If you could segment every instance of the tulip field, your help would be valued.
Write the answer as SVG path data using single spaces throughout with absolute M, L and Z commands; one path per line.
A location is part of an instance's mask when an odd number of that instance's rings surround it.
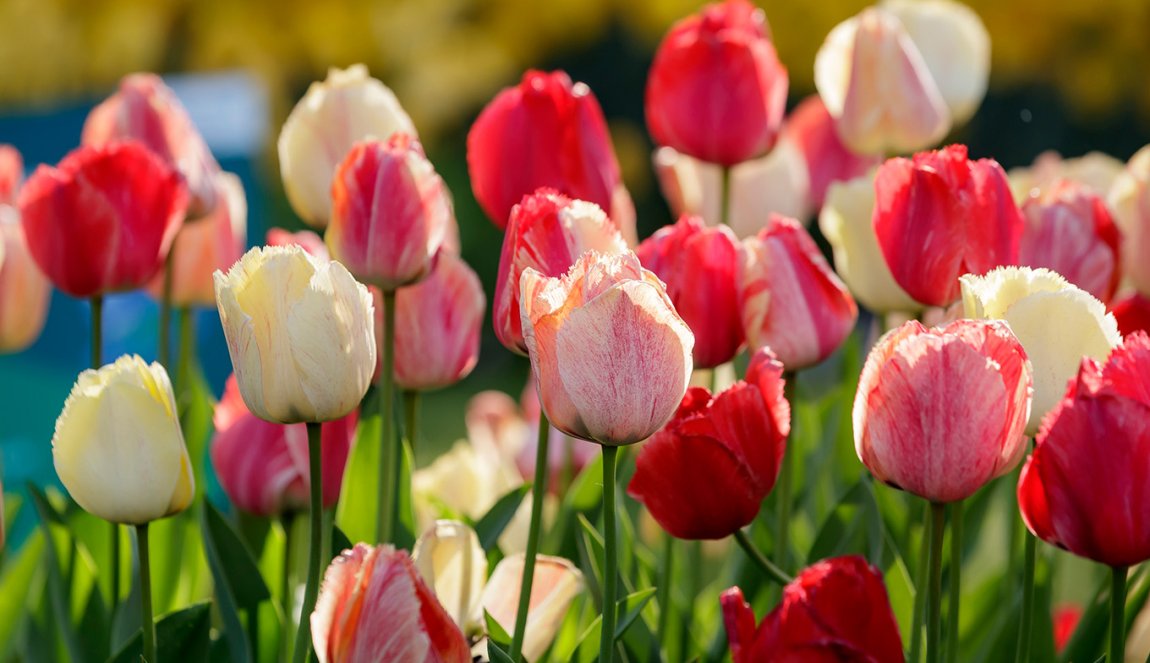
M 252 236 L 244 181 L 224 169 L 175 91 L 157 73 L 129 73 L 89 113 L 59 162 L 27 164 L 16 146 L 0 145 L 0 354 L 26 353 L 42 334 L 51 294 L 81 302 L 88 324 L 68 331 L 86 352 L 48 440 L 55 477 L 7 487 L 0 515 L 0 661 L 305 663 L 628 662 L 1080 663 L 1150 661 L 1150 654 L 1150 257 L 1150 145 L 1133 155 L 1044 156 L 1013 171 L 952 137 L 976 117 L 990 84 L 990 36 L 977 12 L 955 0 L 887 0 L 839 20 L 808 65 L 781 60 L 765 12 L 746 0 L 722 0 L 679 18 L 655 46 L 641 97 L 654 175 L 669 216 L 651 222 L 625 182 L 617 135 L 593 90 L 564 71 L 527 70 L 485 103 L 466 131 L 466 183 L 453 191 L 398 94 L 363 64 L 330 69 L 287 112 L 273 150 L 290 222 Z M 114 297 L 144 290 L 159 308 L 154 344 L 113 357 L 106 332 L 132 324 Z M 495 274 L 464 259 L 473 230 L 456 213 L 466 199 L 502 236 Z M 500 376 L 511 391 L 466 389 L 483 348 L 530 366 L 529 377 Z M 227 357 L 197 348 L 194 320 L 223 335 Z M 817 94 L 797 99 L 788 72 L 811 65 Z M 452 445 L 429 440 L 427 429 L 448 421 L 467 433 Z M 212 388 L 205 365 L 231 363 L 222 392 Z M 460 388 L 457 400 L 425 395 Z

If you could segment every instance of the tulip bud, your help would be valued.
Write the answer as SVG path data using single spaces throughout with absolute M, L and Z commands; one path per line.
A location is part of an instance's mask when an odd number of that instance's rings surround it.
M 295 106 L 281 129 L 277 144 L 281 175 L 288 200 L 298 216 L 318 230 L 327 227 L 332 211 L 332 181 L 337 168 L 355 144 L 371 137 L 386 142 L 394 133 L 401 132 L 416 137 L 415 127 L 391 90 L 378 80 L 370 77 L 365 65 L 357 64 L 343 70 L 331 68 L 325 81 L 312 83 L 304 97 Z
M 659 279 L 641 266 L 633 252 L 608 257 L 590 250 L 563 277 L 550 278 L 529 267 L 520 279 L 524 334 L 543 409 L 552 425 L 569 435 L 607 445 L 627 445 L 645 439 L 668 421 L 685 393 L 692 369 L 693 334 L 676 312 Z
M 1126 274 L 1134 288 L 1144 295 L 1150 295 L 1150 260 L 1146 260 L 1150 252 L 1150 144 L 1131 157 L 1124 171 L 1116 178 L 1108 196 L 1108 201 L 1115 220 L 1122 232 L 1122 257 Z
M 693 359 L 696 368 L 712 368 L 732 360 L 743 343 L 743 333 L 737 299 L 739 256 L 738 241 L 727 227 L 706 228 L 700 217 L 683 216 L 676 224 L 662 228 L 642 243 L 636 252 L 643 265 L 666 283 L 667 293 L 679 314 L 692 330 L 695 340 Z
M 522 651 L 525 660 L 532 663 L 541 659 L 557 636 L 572 602 L 584 589 L 582 573 L 569 561 L 560 557 L 540 555 L 536 557 Z M 513 631 L 518 611 L 518 604 L 525 567 L 525 556 L 521 552 L 504 558 L 494 568 L 481 597 L 482 608 L 509 633 Z
M 646 89 L 645 110 L 648 127 L 656 143 L 669 146 L 698 159 L 728 167 L 764 154 L 774 145 L 784 114 L 789 79 L 768 36 L 765 14 L 745 0 L 727 0 L 704 7 L 700 12 L 676 23 L 661 43 L 652 64 Z
M 873 175 L 867 175 L 842 183 L 833 183 L 829 188 L 825 203 L 819 215 L 819 227 L 832 249 L 836 271 L 849 288 L 854 297 L 869 310 L 876 313 L 913 312 L 922 308 L 896 282 L 883 256 L 872 222 L 875 199 Z
M 858 556 L 846 556 L 820 561 L 805 569 L 783 589 L 781 604 L 765 617 L 756 630 L 754 613 L 738 587 L 729 588 L 719 597 L 733 663 L 755 663 L 765 661 L 863 661 L 870 663 L 902 663 L 904 659 L 901 641 L 881 572 Z
M 439 520 L 419 537 L 414 546 L 412 556 L 416 567 L 423 579 L 433 591 L 439 602 L 463 632 L 468 634 L 483 630 L 484 624 L 480 601 L 486 578 L 487 557 L 480 545 L 476 531 L 458 520 Z
M 1067 180 L 1062 180 L 1031 196 L 1021 207 L 1025 223 L 1020 243 L 1019 263 L 1026 266 L 1047 268 L 1064 276 L 1072 283 L 1104 302 L 1110 301 L 1118 287 L 1121 276 L 1119 249 L 1120 236 L 1102 199 L 1086 186 Z
M 376 363 L 372 299 L 366 287 L 356 281 L 341 264 L 312 257 L 300 247 L 259 247 L 249 251 L 225 274 L 217 270 L 214 276 L 218 308 L 230 355 L 243 399 L 252 413 L 264 420 L 281 423 L 320 422 L 342 418 L 358 406 L 368 388 Z
M 857 306 L 844 285 L 833 272 L 810 236 L 796 220 L 773 215 L 766 227 L 755 237 L 744 240 L 741 249 L 741 265 L 739 305 L 748 346 L 754 349 L 769 347 L 789 370 L 798 370 L 821 362 L 842 344 L 853 328 L 857 317 Z
M 420 577 L 407 553 L 389 545 L 371 546 L 360 543 L 350 550 L 343 551 L 326 570 L 314 612 L 310 616 L 312 642 L 319 663 L 360 663 L 366 661 L 435 661 L 441 663 L 469 663 L 472 659 L 465 637 Z
M 1064 396 L 1044 421 L 1034 449 L 1022 471 L 1018 485 L 1018 501 L 1023 520 L 1035 536 L 1079 556 L 1114 567 L 1133 565 L 1150 559 L 1150 531 L 1141 525 L 1146 507 L 1144 491 L 1149 478 L 1146 460 L 1150 455 L 1150 338 L 1138 331 L 1116 348 L 1104 364 L 1091 358 L 1084 358 L 1076 378 L 1070 382 Z
M 149 365 L 137 356 L 124 356 L 98 370 L 87 370 L 80 374 L 57 420 L 52 443 L 53 458 L 57 474 L 71 496 L 83 509 L 103 519 L 118 523 L 139 525 L 183 511 L 192 501 L 194 490 L 194 479 L 179 422 L 175 398 L 167 373 L 157 362 Z
M 723 539 L 752 522 L 777 479 L 790 428 L 790 407 L 783 394 L 782 365 L 764 348 L 753 357 L 746 382 L 740 381 L 714 396 L 701 387 L 690 388 L 672 419 L 643 446 L 636 461 L 636 470 L 627 490 L 629 495 L 645 505 L 666 532 L 680 539 Z
M 338 167 L 332 186 L 333 205 L 330 225 L 325 235 L 325 241 L 334 259 L 344 263 L 357 278 L 390 291 L 426 278 L 433 266 L 433 260 L 442 243 L 453 216 L 448 191 L 424 153 L 419 143 L 406 134 L 397 132 L 388 142 L 368 141 L 356 144 Z
M 1064 159 L 1056 151 L 1046 151 L 1037 156 L 1031 166 L 1013 168 L 1008 173 L 1011 187 L 1019 204 L 1023 203 L 1032 196 L 1043 191 L 1062 180 L 1067 180 L 1081 184 L 1100 195 L 1106 195 L 1125 167 L 1123 162 L 1101 152 L 1090 152 L 1080 157 Z
M 879 168 L 875 181 L 876 198 L 873 223 L 883 255 L 896 281 L 911 297 L 928 306 L 947 306 L 960 297 L 959 277 L 967 273 L 982 274 L 997 266 L 1017 264 L 1023 218 L 1013 200 L 1005 175 L 997 162 L 987 159 L 970 162 L 964 145 L 952 145 L 940 150 L 916 154 L 912 160 L 903 158 L 890 159 Z
M 85 120 L 81 140 L 83 146 L 103 147 L 118 141 L 139 141 L 170 167 L 182 175 L 189 191 L 188 216 L 200 217 L 210 213 L 216 208 L 217 183 L 220 167 L 174 92 L 156 74 L 136 73 L 121 78 L 119 91 L 95 107 Z
M 223 396 L 215 410 L 213 420 L 216 431 L 210 446 L 211 460 L 221 486 L 228 497 L 240 510 L 260 516 L 269 517 L 296 510 L 305 510 L 309 507 L 310 480 L 306 426 L 302 424 L 283 425 L 265 421 L 252 414 L 245 405 L 235 375 L 228 378 Z M 333 508 L 338 502 L 344 471 L 355 435 L 358 413 L 355 409 L 347 417 L 323 424 L 321 437 L 322 499 L 324 508 Z
M 39 267 L 57 288 L 77 298 L 141 288 L 159 271 L 185 215 L 188 195 L 179 174 L 137 142 L 111 144 L 106 147 L 82 147 L 68 154 L 55 168 L 41 164 L 20 192 L 19 207 L 29 250 Z
M 39 336 L 44 326 L 51 294 L 51 285 L 31 256 L 17 209 L 0 203 L 0 353 L 20 351 L 33 343 Z
M 1023 435 L 1030 410 L 1032 375 L 1026 351 L 1002 321 L 961 320 L 931 330 L 914 320 L 883 336 L 870 352 L 861 374 L 853 409 L 855 447 L 859 458 L 878 480 L 933 502 L 949 502 L 966 499 L 991 479 L 1010 472 L 1026 452 Z
M 596 98 L 585 84 L 572 82 L 566 73 L 559 71 L 548 73 L 531 70 L 525 73 L 519 85 L 502 90 L 483 110 L 470 129 L 467 139 L 467 163 L 475 198 L 493 223 L 501 229 L 506 228 L 513 206 L 541 187 L 553 189 L 570 198 L 588 201 L 607 211 L 626 236 L 634 235 L 633 207 L 624 187 L 604 116 Z
M 626 241 L 601 209 L 592 203 L 570 199 L 551 190 L 542 189 L 525 197 L 512 209 L 501 252 L 493 310 L 493 321 L 497 337 L 509 349 L 520 354 L 526 354 L 523 326 L 520 315 L 520 276 L 530 267 L 546 276 L 558 277 L 565 274 L 584 252 L 594 250 L 606 255 L 620 254 L 627 251 Z
M 178 250 L 171 254 L 171 303 L 180 307 L 202 306 L 207 307 L 215 305 L 213 274 L 215 270 L 228 270 L 242 255 L 246 247 L 247 235 L 247 204 L 242 182 L 233 173 L 221 172 L 216 177 L 216 206 L 207 216 L 193 224 L 184 225 L 177 236 Z M 163 270 L 150 281 L 147 287 L 149 294 L 158 299 L 162 297 L 164 276 Z
M 15 205 L 24 175 L 22 156 L 16 148 L 7 144 L 0 144 L 0 205 Z

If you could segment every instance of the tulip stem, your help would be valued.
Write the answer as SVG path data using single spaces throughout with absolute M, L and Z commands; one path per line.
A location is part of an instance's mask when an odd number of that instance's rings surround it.
M 290 633 L 294 614 L 292 608 L 293 603 L 291 587 L 292 555 L 293 544 L 292 535 L 295 516 L 293 512 L 287 512 L 281 515 L 281 526 L 284 537 L 283 566 L 280 581 L 280 602 L 283 620 L 281 631 L 281 652 L 278 660 L 283 661 L 289 660 L 292 642 Z
M 119 524 L 110 521 L 110 544 L 109 557 L 110 575 L 109 598 L 109 614 L 114 617 L 118 608 L 120 581 L 120 535 Z M 90 353 L 90 367 L 94 370 L 99 369 L 102 365 L 103 295 L 95 295 L 90 298 L 91 318 Z
M 914 580 L 915 592 L 912 621 L 910 653 L 908 660 L 912 663 L 918 663 L 921 659 L 922 635 L 926 593 L 925 588 L 927 581 L 927 571 L 929 560 L 929 547 L 930 543 L 929 526 L 929 506 L 927 506 L 924 513 L 926 522 L 919 547 L 918 563 Z
M 945 526 L 945 504 L 932 502 L 930 506 L 931 515 L 930 534 L 930 568 L 928 610 L 928 625 L 926 646 L 927 652 L 926 663 L 939 663 L 941 659 L 941 578 L 943 537 Z
M 961 590 L 962 545 L 963 527 L 963 500 L 952 502 L 951 510 L 950 577 L 949 590 L 949 600 L 947 638 L 946 663 L 953 663 L 957 660 Z
M 661 576 L 658 591 L 659 616 L 657 630 L 657 642 L 666 644 L 666 631 L 672 611 L 672 597 L 671 584 L 673 577 L 673 570 L 675 543 L 675 538 L 669 534 L 664 533 L 662 561 L 660 570 Z
M 1112 576 L 1110 628 L 1110 645 L 1108 662 L 1114 663 L 1123 661 L 1125 656 L 1125 603 L 1127 591 L 1127 577 L 1128 567 L 1124 566 L 1112 567 Z
M 757 547 L 745 532 L 740 529 L 734 532 L 733 536 L 752 561 L 756 563 L 759 567 L 770 579 L 783 586 L 789 583 L 793 580 L 789 575 L 769 560 Z
M 305 592 L 294 649 L 293 662 L 298 663 L 305 663 L 311 651 L 310 624 L 310 616 L 314 608 L 318 591 L 323 530 L 321 435 L 322 428 L 320 423 L 307 422 L 309 461 L 310 493 L 310 510 L 309 514 L 310 532 L 309 561 Z
M 384 328 L 381 351 L 382 355 L 380 411 L 381 419 L 380 492 L 377 535 L 379 543 L 387 543 L 393 541 L 394 528 L 398 513 L 399 461 L 400 456 L 393 431 L 394 399 L 394 345 L 396 292 L 392 290 L 383 292 L 382 296 L 384 311 Z
M 176 375 L 177 402 L 189 388 L 192 362 L 194 357 L 195 334 L 194 329 L 194 312 L 187 306 L 178 308 L 178 332 L 177 345 L 178 349 Z
M 784 375 L 784 397 L 791 406 L 791 427 L 788 437 L 786 448 L 781 459 L 781 466 L 777 486 L 777 519 L 776 558 L 779 566 L 786 568 L 789 564 L 789 524 L 791 511 L 792 491 L 793 459 L 797 452 L 797 442 L 794 405 L 797 401 L 797 373 L 788 370 Z
M 136 525 L 136 535 L 139 564 L 143 641 L 143 660 L 147 663 L 156 663 L 157 659 L 155 626 L 153 614 L 148 536 L 148 523 Z
M 1030 652 L 1034 605 L 1036 558 L 1037 553 L 1036 538 L 1028 531 L 1024 531 L 1023 591 L 1020 621 L 1019 636 L 1016 659 L 1017 663 L 1027 663 L 1030 659 Z
M 171 349 L 170 345 L 173 277 L 177 236 L 170 245 L 169 251 L 164 263 L 161 300 L 160 305 L 160 322 L 158 346 L 158 358 L 161 365 L 166 369 L 171 369 Z
M 614 640 L 616 621 L 616 603 L 618 567 L 617 550 L 616 502 L 616 463 L 618 446 L 602 445 L 603 463 L 603 512 L 605 549 L 600 652 L 599 663 L 612 663 L 614 654 Z
M 514 632 L 509 653 L 513 663 L 520 661 L 533 583 L 535 565 L 540 535 L 543 500 L 546 493 L 549 470 L 549 460 L 548 447 L 550 426 L 546 415 L 541 410 L 539 419 L 538 438 L 532 494 L 532 505 L 526 549 L 523 574 L 521 580 Z
M 90 368 L 97 369 L 102 366 L 102 330 L 103 308 L 103 297 L 100 295 L 96 295 L 90 298 L 91 312 L 91 339 Z
M 730 214 L 731 174 L 732 168 L 725 166 L 720 168 L 720 212 L 719 223 L 722 225 L 730 225 Z
M 403 397 L 405 408 L 405 425 L 410 446 L 413 456 L 417 447 L 420 404 L 420 392 L 415 390 L 404 390 Z

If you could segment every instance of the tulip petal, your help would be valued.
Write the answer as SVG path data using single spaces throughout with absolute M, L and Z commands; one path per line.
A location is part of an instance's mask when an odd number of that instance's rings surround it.
M 583 588 L 582 574 L 567 560 L 559 557 L 537 556 L 534 570 L 531 595 L 522 653 L 529 662 L 540 659 L 554 640 L 572 602 Z M 509 633 L 513 630 L 518 613 L 519 594 L 523 577 L 525 558 L 522 553 L 504 558 L 493 570 L 481 599 L 482 607 Z
M 434 591 L 437 598 L 461 630 L 470 631 L 472 627 L 482 625 L 482 616 L 478 611 L 486 574 L 486 556 L 473 529 L 458 521 L 440 520 L 417 540 L 412 555 L 418 570 L 424 580 Z

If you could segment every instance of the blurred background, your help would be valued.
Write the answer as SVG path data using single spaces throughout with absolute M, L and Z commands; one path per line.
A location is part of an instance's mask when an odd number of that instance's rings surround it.
M 464 144 L 468 127 L 484 103 L 502 87 L 516 83 L 525 68 L 563 69 L 592 88 L 608 116 L 625 180 L 638 206 L 640 237 L 672 220 L 655 187 L 642 105 L 647 68 L 657 43 L 673 21 L 692 12 L 702 3 L 685 0 L 408 0 L 0 0 L 0 140 L 21 150 L 29 171 L 41 162 L 54 163 L 77 145 L 88 109 L 114 91 L 121 76 L 136 71 L 160 72 L 180 97 L 223 167 L 242 176 L 249 203 L 249 244 L 262 243 L 267 227 L 302 228 L 285 201 L 278 174 L 274 143 L 282 121 L 310 82 L 324 78 L 328 68 L 361 62 L 394 90 L 416 123 L 430 157 L 454 193 L 465 259 L 478 271 L 489 294 L 494 287 L 501 235 L 478 210 L 467 181 Z M 994 156 L 1007 168 L 1030 163 L 1042 150 L 1054 149 L 1069 157 L 1097 149 L 1124 160 L 1150 140 L 1150 86 L 1145 83 L 1145 64 L 1150 61 L 1150 1 L 1110 0 L 1103 6 L 1072 0 L 972 0 L 992 36 L 992 89 L 972 122 L 947 140 L 968 143 L 974 156 Z M 56 293 L 44 336 L 25 353 L 0 357 L 0 454 L 8 484 L 52 480 L 50 445 L 53 423 L 77 373 L 87 365 L 88 305 Z M 827 31 L 868 4 L 862 0 L 776 1 L 763 2 L 781 60 L 790 69 L 792 105 L 813 91 L 813 59 Z M 426 397 L 419 465 L 464 433 L 462 404 L 479 389 L 499 388 L 518 396 L 523 387 L 528 363 L 502 349 L 487 324 L 479 368 L 458 387 Z M 131 352 L 154 357 L 158 306 L 144 294 L 110 297 L 106 312 L 105 357 Z M 198 353 L 217 396 L 231 367 L 214 310 L 197 313 Z

